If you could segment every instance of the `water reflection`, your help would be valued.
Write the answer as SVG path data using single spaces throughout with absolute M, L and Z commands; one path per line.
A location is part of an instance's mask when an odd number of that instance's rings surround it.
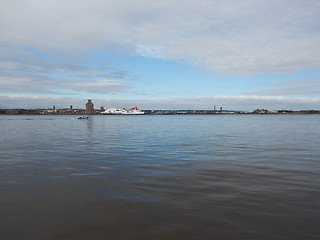
M 317 226 L 320 219 L 319 160 L 320 129 L 316 127 L 320 117 L 290 116 L 284 121 L 283 116 L 262 117 L 250 116 L 136 116 L 132 117 L 108 116 L 94 116 L 84 122 L 70 116 L 54 116 L 50 122 L 35 116 L 32 121 L 19 118 L 13 121 L 2 120 L 5 135 L 1 135 L 0 150 L 3 157 L 0 162 L 0 199 L 2 234 L 5 239 L 21 239 L 24 235 L 34 239 L 103 239 L 107 237 L 113 239 L 312 239 L 317 239 L 320 233 Z M 261 132 L 261 126 L 269 130 Z

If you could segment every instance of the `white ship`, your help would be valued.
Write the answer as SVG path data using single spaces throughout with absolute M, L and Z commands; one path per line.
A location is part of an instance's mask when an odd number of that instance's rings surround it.
M 130 110 L 127 110 L 123 113 L 121 114 L 126 115 L 142 115 L 146 113 L 140 110 L 136 107 L 133 107 L 135 108 L 131 108 Z
M 108 115 L 120 115 L 124 113 L 125 112 L 127 111 L 124 109 L 113 108 L 109 108 L 104 111 L 99 114 Z
M 126 108 L 121 109 L 117 108 L 109 108 L 99 114 L 106 115 L 142 115 L 146 113 L 140 110 L 136 107 L 135 107 L 128 110 L 124 109 Z

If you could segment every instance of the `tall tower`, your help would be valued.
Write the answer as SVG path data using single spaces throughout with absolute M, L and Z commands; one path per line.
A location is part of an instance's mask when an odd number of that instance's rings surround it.
M 94 113 L 94 105 L 91 101 L 91 99 L 88 99 L 88 103 L 86 103 L 86 114 L 91 115 L 95 114 Z

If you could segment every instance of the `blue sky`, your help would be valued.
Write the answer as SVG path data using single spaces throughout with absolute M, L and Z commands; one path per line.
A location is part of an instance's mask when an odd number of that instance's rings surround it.
M 91 98 L 96 108 L 105 107 L 128 107 L 137 106 L 143 109 L 212 109 L 214 104 L 225 109 L 242 110 L 253 110 L 258 108 L 277 109 L 320 109 L 320 2 L 316 0 L 263 0 L 259 1 L 247 0 L 240 1 L 200 0 L 196 1 L 182 0 L 138 0 L 133 2 L 122 0 L 71 0 L 67 1 L 57 0 L 28 1 L 18 0 L 0 1 L 0 108 L 34 108 L 67 107 L 84 108 L 87 99 Z

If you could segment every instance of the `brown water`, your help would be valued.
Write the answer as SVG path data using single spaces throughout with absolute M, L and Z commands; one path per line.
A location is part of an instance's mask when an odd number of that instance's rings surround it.
M 0 116 L 1 135 L 0 140 L 0 239 L 227 239 L 318 239 L 320 235 L 319 223 L 320 219 L 320 115 L 231 115 L 189 116 L 94 116 L 88 120 L 79 120 L 72 116 Z

